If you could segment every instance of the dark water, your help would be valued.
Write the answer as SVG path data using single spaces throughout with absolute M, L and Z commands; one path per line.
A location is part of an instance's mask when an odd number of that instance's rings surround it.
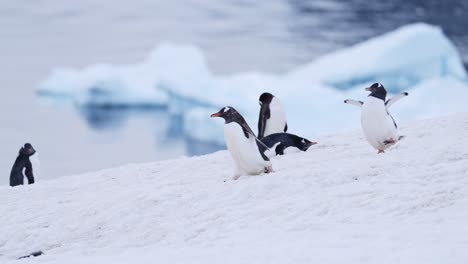
M 180 128 L 181 120 L 167 116 L 161 109 L 132 110 L 128 109 L 77 109 L 72 106 L 61 106 L 45 104 L 37 100 L 34 91 L 54 68 L 64 66 L 78 68 L 101 62 L 120 64 L 136 63 L 144 59 L 153 48 L 163 41 L 198 45 L 204 52 L 213 72 L 226 74 L 249 71 L 281 73 L 327 53 L 360 42 L 408 23 L 421 21 L 439 25 L 458 47 L 465 62 L 468 61 L 468 1 L 365 1 L 361 0 L 343 1 L 303 1 L 293 0 L 271 1 L 204 1 L 200 0 L 160 1 L 140 0 L 123 3 L 108 0 L 98 1 L 20 0 L 22 1 L 0 1 L 0 78 L 2 97 L 0 108 L 0 184 L 6 183 L 11 165 L 20 146 L 26 141 L 33 142 L 40 156 L 42 179 L 110 167 L 132 162 L 151 161 L 210 152 L 220 147 L 215 145 L 205 144 L 181 137 Z

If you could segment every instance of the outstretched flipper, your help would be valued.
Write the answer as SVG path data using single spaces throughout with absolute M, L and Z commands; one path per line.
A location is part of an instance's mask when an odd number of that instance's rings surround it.
M 364 102 L 355 100 L 347 99 L 343 101 L 345 102 L 343 103 L 354 105 L 359 107 L 363 107 L 361 106 L 365 103 Z
M 406 97 L 407 95 L 408 97 L 408 93 L 406 92 L 402 93 L 401 93 L 389 99 L 385 102 L 385 104 L 387 108 L 387 109 L 393 104 L 402 98 Z

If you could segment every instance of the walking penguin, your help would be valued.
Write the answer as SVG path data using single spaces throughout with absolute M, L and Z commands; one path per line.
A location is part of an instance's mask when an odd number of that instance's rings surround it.
M 245 174 L 252 175 L 257 175 L 263 173 L 269 173 L 273 171 L 271 163 L 269 159 L 260 149 L 259 145 L 263 144 L 255 135 L 242 116 L 232 107 L 228 106 L 222 108 L 219 112 L 212 114 L 211 117 L 220 117 L 225 120 L 224 131 L 225 142 L 230 153 L 235 163 L 236 168 L 233 180 L 237 180 L 240 176 Z
M 380 153 L 384 153 L 384 150 L 397 143 L 402 138 L 398 134 L 397 124 L 389 112 L 388 109 L 391 105 L 400 99 L 408 95 L 408 93 L 401 93 L 385 101 L 387 93 L 384 87 L 381 83 L 375 83 L 364 90 L 371 92 L 368 96 L 365 102 L 353 100 L 344 100 L 345 103 L 362 107 L 361 118 L 361 123 L 364 135 L 367 141 Z

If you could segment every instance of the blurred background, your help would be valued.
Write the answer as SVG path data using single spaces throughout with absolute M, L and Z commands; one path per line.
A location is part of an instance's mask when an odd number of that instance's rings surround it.
M 114 1 L 4 0 L 0 0 L 0 81 L 1 85 L 0 122 L 0 184 L 7 184 L 10 170 L 19 149 L 26 142 L 31 142 L 37 151 L 41 166 L 37 181 L 135 162 L 143 162 L 209 153 L 224 147 L 210 142 L 194 142 L 181 133 L 180 122 L 158 107 L 78 107 L 72 104 L 51 103 L 39 98 L 36 90 L 50 75 L 54 69 L 65 67 L 79 69 L 99 63 L 115 65 L 133 65 L 145 60 L 153 49 L 162 43 L 190 44 L 201 49 L 211 73 L 226 76 L 240 73 L 257 72 L 275 75 L 281 75 L 326 54 L 393 30 L 403 25 L 420 21 L 439 26 L 457 48 L 465 65 L 468 61 L 468 1 L 462 0 L 439 1 L 435 0 L 401 0 L 383 1 L 343 0 L 311 1 L 289 0 L 267 1 L 219 0 L 191 0 L 169 1 L 156 0 Z

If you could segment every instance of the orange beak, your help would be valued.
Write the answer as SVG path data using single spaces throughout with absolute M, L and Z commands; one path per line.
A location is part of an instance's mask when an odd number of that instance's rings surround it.
M 221 113 L 217 112 L 219 113 L 215 113 L 211 115 L 211 118 L 216 117 L 220 117 L 221 115 Z
M 372 91 L 372 88 L 370 87 L 364 89 L 367 91 Z

